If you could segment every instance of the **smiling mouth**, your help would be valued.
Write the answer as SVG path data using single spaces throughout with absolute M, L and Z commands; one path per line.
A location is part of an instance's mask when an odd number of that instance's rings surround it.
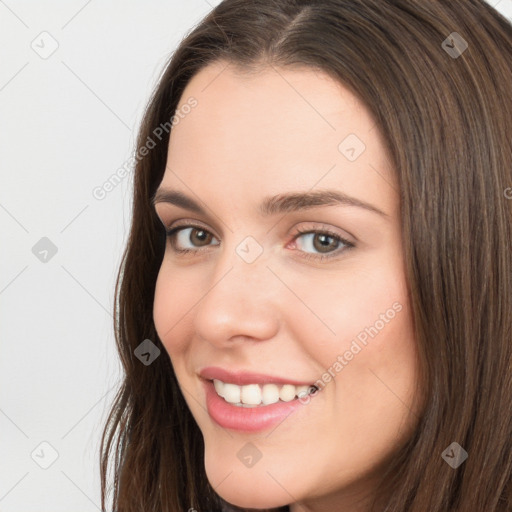
M 237 406 L 250 408 L 269 405 L 279 402 L 287 402 L 316 393 L 320 389 L 314 385 L 306 385 L 296 386 L 292 384 L 279 384 L 267 383 L 262 385 L 258 384 L 249 384 L 241 386 L 231 383 L 227 383 L 217 379 L 212 380 L 216 393 L 228 403 Z

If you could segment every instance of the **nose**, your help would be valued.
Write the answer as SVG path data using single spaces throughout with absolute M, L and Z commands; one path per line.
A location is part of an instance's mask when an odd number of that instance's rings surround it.
M 279 296 L 282 284 L 268 268 L 266 258 L 262 257 L 251 263 L 247 263 L 233 250 L 229 256 L 221 258 L 215 268 L 208 291 L 196 307 L 194 320 L 197 336 L 219 348 L 233 347 L 235 343 L 245 342 L 249 339 L 255 341 L 262 341 L 274 338 L 279 329 L 280 319 Z

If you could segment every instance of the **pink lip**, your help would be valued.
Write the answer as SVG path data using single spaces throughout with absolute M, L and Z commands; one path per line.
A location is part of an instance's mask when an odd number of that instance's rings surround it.
M 286 420 L 287 417 L 302 407 L 310 406 L 302 403 L 299 399 L 295 399 L 289 402 L 279 402 L 269 405 L 250 408 L 246 408 L 233 405 L 227 402 L 217 394 L 214 388 L 213 382 L 209 380 L 204 380 L 203 384 L 205 388 L 207 409 L 210 417 L 214 422 L 224 428 L 245 432 L 255 432 L 265 430 Z M 311 395 L 313 401 L 315 395 Z M 256 383 L 253 379 L 251 382 Z
M 288 402 L 279 401 L 273 404 L 248 408 L 236 406 L 227 402 L 216 393 L 213 383 L 213 379 L 217 379 L 225 383 L 231 383 L 241 386 L 249 384 L 266 384 L 270 383 L 281 384 L 291 384 L 297 386 L 312 385 L 312 383 L 274 376 L 244 371 L 233 372 L 217 367 L 205 367 L 199 373 L 202 379 L 206 395 L 206 403 L 208 412 L 212 420 L 222 427 L 245 432 L 254 432 L 264 430 L 282 422 L 291 414 L 306 404 L 297 398 Z M 310 395 L 310 399 L 314 399 L 314 395 Z
M 296 386 L 311 385 L 314 383 L 301 381 L 256 373 L 242 371 L 236 372 L 229 371 L 218 367 L 206 367 L 201 370 L 199 374 L 203 379 L 208 380 L 217 379 L 225 383 L 231 383 L 241 386 L 249 384 L 265 384 L 269 383 L 282 384 L 291 384 Z

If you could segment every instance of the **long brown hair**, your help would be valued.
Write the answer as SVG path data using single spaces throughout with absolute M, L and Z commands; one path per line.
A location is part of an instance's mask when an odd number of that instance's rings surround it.
M 512 24 L 482 0 L 224 0 L 189 33 L 171 57 L 148 104 L 137 141 L 138 151 L 155 137 L 155 129 L 169 122 L 190 79 L 206 65 L 220 60 L 247 71 L 263 66 L 315 68 L 332 76 L 359 97 L 374 115 L 397 174 L 400 190 L 403 249 L 422 371 L 425 405 L 416 431 L 388 466 L 374 509 L 380 512 L 500 512 L 512 510 L 512 203 L 512 59 Z M 120 512 L 220 511 L 223 503 L 207 480 L 204 467 L 203 438 L 178 387 L 170 360 L 156 333 L 152 315 L 155 284 L 165 247 L 165 233 L 149 201 L 164 175 L 170 133 L 160 130 L 157 143 L 135 166 L 131 231 L 117 278 L 114 329 L 125 376 L 104 428 L 101 446 L 101 482 L 102 510 L 112 490 L 113 510 Z M 147 338 L 161 349 L 161 355 L 148 367 L 134 356 L 134 349 Z M 469 454 L 467 460 L 454 470 L 441 455 L 455 441 Z M 112 486 L 108 486 L 109 464 L 113 465 Z

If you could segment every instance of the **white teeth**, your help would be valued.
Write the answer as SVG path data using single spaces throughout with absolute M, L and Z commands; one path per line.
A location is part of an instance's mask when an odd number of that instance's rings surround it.
M 241 387 L 234 384 L 228 383 L 224 383 L 223 388 L 223 397 L 227 402 L 232 403 L 239 403 L 241 396 Z
M 264 384 L 262 391 L 262 404 L 267 405 L 272 404 L 278 402 L 280 397 L 279 394 L 279 389 L 277 385 L 273 384 Z
M 261 405 L 269 405 L 281 401 L 288 402 L 296 398 L 304 397 L 318 388 L 307 385 L 297 386 L 289 384 L 279 386 L 275 384 L 265 384 L 261 386 L 258 384 L 252 384 L 240 386 L 230 383 L 225 383 L 217 379 L 213 379 L 214 387 L 218 395 L 225 399 L 229 403 L 243 407 L 253 407 Z
M 286 402 L 290 401 L 294 399 L 296 394 L 296 388 L 294 385 L 286 384 L 284 385 L 283 385 L 279 393 L 279 396 L 281 400 Z
M 219 396 L 223 397 L 223 391 L 224 383 L 216 379 L 213 380 L 214 386 L 216 391 Z
M 240 400 L 243 404 L 254 405 L 259 405 L 261 402 L 262 394 L 262 390 L 258 384 L 253 384 L 249 385 L 241 386 L 241 400 Z
M 297 393 L 297 397 L 301 398 L 307 396 L 310 392 L 310 386 L 305 385 L 303 386 L 298 386 L 296 389 Z

